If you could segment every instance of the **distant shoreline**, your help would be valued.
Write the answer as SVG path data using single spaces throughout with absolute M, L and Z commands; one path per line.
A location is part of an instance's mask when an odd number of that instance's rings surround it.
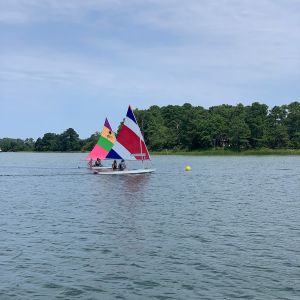
M 216 149 L 214 150 L 210 150 L 188 151 L 179 150 L 177 151 L 172 150 L 154 151 L 149 153 L 152 155 L 172 155 L 193 156 L 255 156 L 276 155 L 280 156 L 285 155 L 300 155 L 300 149 L 265 149 L 247 150 L 237 151 L 220 149 Z
M 269 155 L 286 156 L 296 156 L 300 155 L 300 149 L 268 149 L 264 148 L 264 149 L 234 151 L 234 150 L 215 149 L 205 150 L 192 151 L 182 150 L 171 150 L 153 151 L 149 151 L 150 155 L 165 156 L 169 155 L 192 156 L 265 156 Z M 59 154 L 72 153 L 84 153 L 88 155 L 89 151 L 84 151 L 86 152 L 80 151 L 8 151 L 6 152 L 2 151 L 1 153 L 39 153 L 37 154 L 43 153 L 56 154 L 61 153 Z

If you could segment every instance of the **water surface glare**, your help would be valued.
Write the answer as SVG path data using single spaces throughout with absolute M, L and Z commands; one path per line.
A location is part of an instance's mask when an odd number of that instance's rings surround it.
M 0 299 L 210 299 L 300 299 L 300 157 L 293 156 L 243 157 L 217 157 L 155 156 L 152 165 L 158 169 L 152 175 L 128 176 L 99 176 L 91 174 L 85 167 L 84 154 L 0 153 Z M 192 165 L 192 172 L 184 172 L 186 164 Z

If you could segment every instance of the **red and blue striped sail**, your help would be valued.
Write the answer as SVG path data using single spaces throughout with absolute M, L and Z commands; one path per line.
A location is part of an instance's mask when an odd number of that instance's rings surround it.
M 135 160 L 149 160 L 150 158 L 145 142 L 139 127 L 136 120 L 134 113 L 130 106 L 129 106 L 126 117 L 120 131 L 116 141 L 113 146 L 106 158 L 114 159 Z

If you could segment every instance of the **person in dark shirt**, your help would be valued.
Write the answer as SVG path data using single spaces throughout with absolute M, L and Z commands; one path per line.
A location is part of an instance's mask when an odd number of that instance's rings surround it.
M 119 165 L 119 170 L 121 170 L 122 171 L 126 169 L 126 165 L 124 159 L 122 159 Z
M 101 167 L 102 165 L 100 158 L 96 158 L 98 159 L 95 161 L 95 166 L 97 167 Z
M 117 165 L 117 164 L 116 160 L 114 160 L 112 165 L 112 169 L 115 170 L 116 170 L 118 166 Z

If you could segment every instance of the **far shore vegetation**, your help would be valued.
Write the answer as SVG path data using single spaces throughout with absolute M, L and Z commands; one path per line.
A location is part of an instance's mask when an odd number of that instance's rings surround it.
M 193 106 L 187 103 L 181 106 L 175 105 L 170 105 L 162 107 L 154 106 L 144 110 L 135 109 L 135 113 L 147 145 L 152 154 L 165 155 L 300 155 L 300 102 L 293 102 L 287 105 L 275 106 L 271 108 L 264 104 L 255 102 L 247 106 L 240 104 L 234 106 L 225 104 L 211 107 L 207 109 L 200 106 Z M 81 139 L 78 134 L 72 127 L 60 134 L 52 133 L 46 133 L 36 140 L 29 138 L 25 139 L 5 138 L 0 138 L 0 148 L 2 152 L 34 151 L 39 152 L 86 152 L 91 150 L 97 142 L 100 132 L 96 132 L 86 139 Z
M 227 150 L 218 148 L 214 149 L 207 150 L 189 151 L 175 151 L 171 150 L 157 151 L 153 151 L 149 154 L 154 155 L 169 155 L 192 156 L 251 156 L 261 155 L 259 156 L 268 155 L 300 155 L 300 149 L 270 149 L 266 148 L 246 150 L 237 151 L 228 149 Z

